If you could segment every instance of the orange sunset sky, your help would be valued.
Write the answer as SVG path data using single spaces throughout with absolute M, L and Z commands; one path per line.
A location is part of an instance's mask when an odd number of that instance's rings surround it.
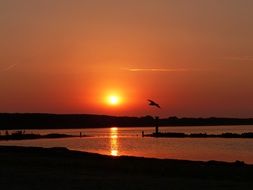
M 21 0 L 0 0 L 0 112 L 85 113 L 138 116 L 158 114 L 162 117 L 175 115 L 182 117 L 207 117 L 211 116 L 224 117 L 253 117 L 253 0 L 247 0 Z M 158 109 L 148 106 L 147 99 L 152 99 L 158 102 L 162 108 Z M 108 97 L 112 95 L 118 97 L 117 104 L 110 104 Z

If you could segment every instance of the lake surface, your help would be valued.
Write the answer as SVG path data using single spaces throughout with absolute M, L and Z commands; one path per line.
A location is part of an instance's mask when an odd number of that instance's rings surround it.
M 59 139 L 46 139 L 10 141 L 0 141 L 0 145 L 38 146 L 45 147 L 66 147 L 73 150 L 92 152 L 103 154 L 116 156 L 123 155 L 147 157 L 192 160 L 204 160 L 202 161 L 212 160 L 227 161 L 232 162 L 238 160 L 253 164 L 253 139 L 235 139 L 213 138 L 162 138 L 142 137 L 141 134 L 143 130 L 145 134 L 154 132 L 154 127 L 133 127 L 123 128 L 111 127 L 113 128 L 83 129 L 70 129 L 48 130 L 24 130 L 28 133 L 37 133 L 41 134 L 56 133 L 60 133 L 78 135 L 81 133 L 92 137 L 79 137 Z M 253 125 L 247 126 L 213 126 L 179 127 L 160 127 L 160 131 L 165 132 L 201 133 L 214 134 L 219 134 L 227 132 L 238 133 L 253 132 Z M 6 131 L 0 131 L 2 135 Z M 9 134 L 13 131 L 9 130 Z

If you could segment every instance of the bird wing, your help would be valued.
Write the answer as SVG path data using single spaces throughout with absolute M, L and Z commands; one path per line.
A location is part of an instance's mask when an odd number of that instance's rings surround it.
M 157 104 L 155 102 L 149 99 L 148 100 L 149 102 L 155 104 Z
M 157 106 L 155 107 L 161 108 L 159 104 L 153 101 L 154 100 L 147 99 L 150 103 L 150 105 Z

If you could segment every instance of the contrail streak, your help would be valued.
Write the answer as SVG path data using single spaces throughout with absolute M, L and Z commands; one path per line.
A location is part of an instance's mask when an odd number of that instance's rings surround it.
M 124 70 L 130 71 L 133 72 L 142 72 L 140 71 L 146 72 L 144 71 L 151 72 L 182 72 L 189 71 L 189 69 L 172 69 L 156 68 L 125 68 Z
M 10 70 L 14 68 L 14 66 L 15 68 L 17 64 L 11 64 L 13 65 L 8 65 L 10 66 L 3 68 L 4 69 L 0 70 L 1 72 L 5 72 Z

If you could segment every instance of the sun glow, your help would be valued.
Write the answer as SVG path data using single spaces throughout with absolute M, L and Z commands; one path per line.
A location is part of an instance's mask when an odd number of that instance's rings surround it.
M 118 105 L 120 102 L 120 97 L 115 95 L 111 95 L 109 96 L 108 96 L 107 100 L 108 104 L 113 105 Z

